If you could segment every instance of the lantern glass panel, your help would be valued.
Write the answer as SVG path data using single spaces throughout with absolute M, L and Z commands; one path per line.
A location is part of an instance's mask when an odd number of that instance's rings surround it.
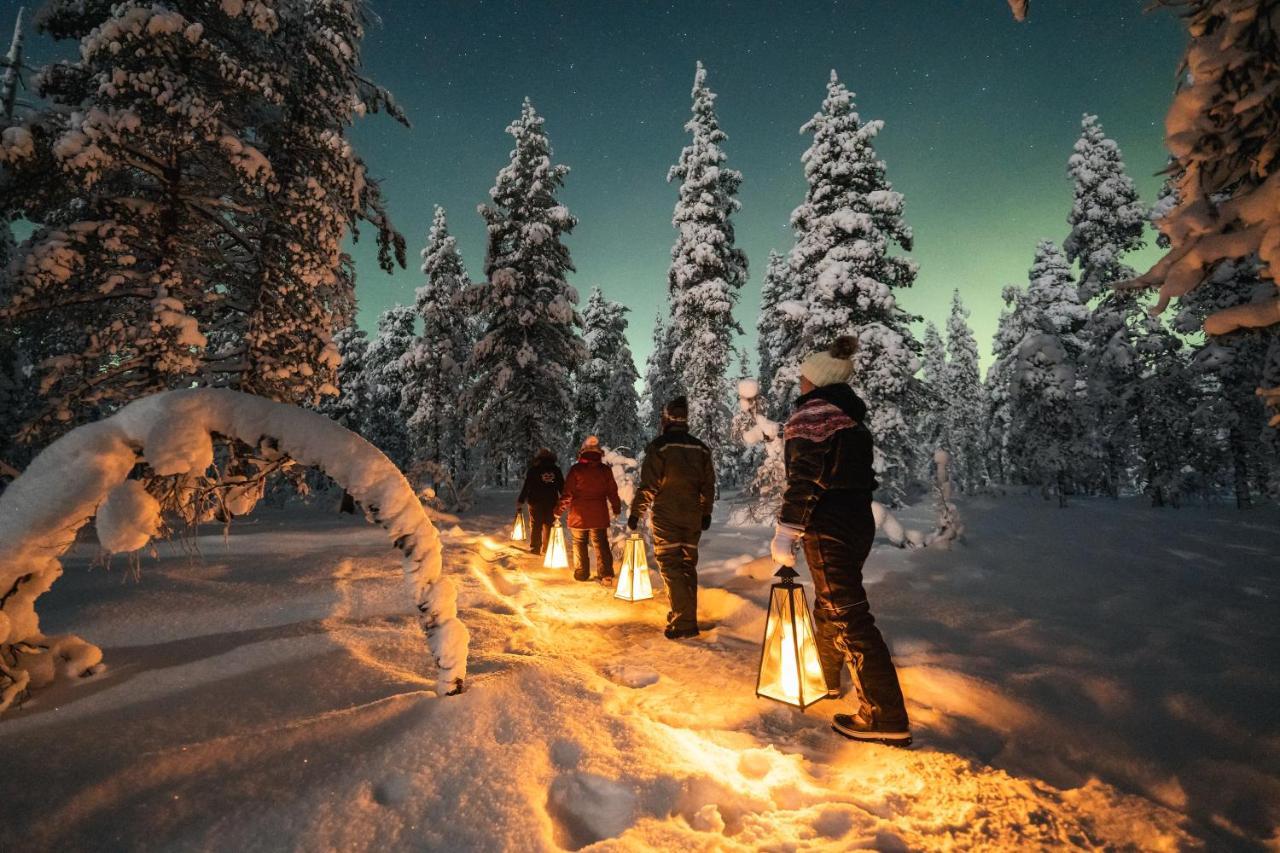
M 522 541 L 528 539 L 528 528 L 523 511 L 518 510 L 515 516 L 511 536 L 512 541 Z
M 813 626 L 802 588 L 794 585 L 774 585 L 772 592 L 757 690 L 756 694 L 802 708 L 826 696 L 827 689 L 818 655 Z
M 547 568 L 558 569 L 568 568 L 568 562 L 566 545 L 563 526 L 557 522 L 551 529 L 543 565 Z
M 652 598 L 653 594 L 644 541 L 638 534 L 633 534 L 624 543 L 624 555 L 615 594 L 616 598 L 631 601 L 638 601 Z

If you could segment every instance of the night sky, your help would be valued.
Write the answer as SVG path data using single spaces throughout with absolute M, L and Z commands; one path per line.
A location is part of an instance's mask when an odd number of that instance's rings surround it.
M 505 129 L 527 94 L 545 117 L 557 160 L 571 167 L 562 199 L 581 222 L 568 241 L 578 272 L 571 280 L 584 299 L 593 285 L 632 308 L 630 338 L 642 371 L 655 312 L 664 305 L 676 188 L 664 180 L 683 143 L 695 59 L 706 63 L 727 140 L 728 164 L 745 174 L 736 232 L 752 266 L 737 312 L 753 355 L 759 290 L 769 248 L 786 251 L 793 241 L 787 219 L 805 190 L 799 158 L 809 141 L 797 129 L 819 108 L 830 68 L 853 90 L 861 117 L 886 121 L 877 147 L 916 234 L 917 285 L 900 297 L 908 310 L 945 323 L 952 289 L 960 288 L 985 358 L 1007 282 L 1023 283 L 1038 238 L 1064 239 L 1071 191 L 1064 169 L 1084 111 L 1095 112 L 1120 145 L 1145 201 L 1153 201 L 1165 159 L 1161 130 L 1184 40 L 1180 24 L 1166 11 L 1143 14 L 1143 0 L 1040 0 L 1027 23 L 1014 23 L 1003 0 L 841 0 L 822 2 L 463 0 L 375 0 L 364 52 L 370 75 L 393 91 L 414 124 L 408 130 L 383 115 L 366 118 L 353 131 L 358 147 L 383 184 L 395 223 L 410 243 L 410 268 L 388 277 L 376 267 L 371 239 L 356 246 L 361 325 L 372 330 L 378 312 L 394 302 L 411 303 L 420 278 L 418 257 L 435 203 L 446 206 L 471 276 L 481 275 L 485 229 L 476 211 L 512 148 Z M 1157 254 L 1149 248 L 1129 261 L 1142 268 Z

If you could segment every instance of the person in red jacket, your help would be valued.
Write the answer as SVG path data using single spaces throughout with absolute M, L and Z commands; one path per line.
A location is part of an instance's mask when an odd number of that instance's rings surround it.
M 572 548 L 575 580 L 586 581 L 590 578 L 589 547 L 593 545 L 596 553 L 598 579 L 602 584 L 611 585 L 614 578 L 612 555 L 608 532 L 611 519 L 621 513 L 621 502 L 612 470 L 603 463 L 603 451 L 596 436 L 589 436 L 581 448 L 578 461 L 572 466 L 565 480 L 564 488 L 556 513 L 557 517 L 567 509 Z

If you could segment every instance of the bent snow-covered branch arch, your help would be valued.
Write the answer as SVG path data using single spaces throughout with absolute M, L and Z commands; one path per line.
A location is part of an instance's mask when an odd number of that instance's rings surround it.
M 442 576 L 441 540 L 412 489 L 395 465 L 370 443 L 325 417 L 296 407 L 224 389 L 192 389 L 166 392 L 131 403 L 110 418 L 78 428 L 50 445 L 0 496 L 0 712 L 27 689 L 89 672 L 101 661 L 101 650 L 76 636 L 49 637 L 40 633 L 34 601 L 61 575 L 60 559 L 84 524 L 97 515 L 100 541 L 110 550 L 134 550 L 146 544 L 159 525 L 159 503 L 129 473 L 143 461 L 155 476 L 202 477 L 214 463 L 214 436 L 231 438 L 276 457 L 319 468 L 362 503 L 403 553 L 406 578 L 437 667 L 441 694 L 461 691 L 466 665 L 469 634 L 457 617 L 456 590 L 451 580 Z

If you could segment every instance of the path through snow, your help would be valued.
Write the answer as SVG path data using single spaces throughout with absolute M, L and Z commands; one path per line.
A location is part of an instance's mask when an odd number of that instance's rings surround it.
M 1280 808 L 1280 739 L 1277 735 L 1280 571 L 1274 510 L 1153 512 L 1135 503 L 1089 503 L 1063 512 L 1023 497 L 965 505 L 972 543 L 941 553 L 876 548 L 869 565 L 873 605 L 898 657 L 916 729 L 916 748 L 906 751 L 846 742 L 829 731 L 830 701 L 801 713 L 752 696 L 768 579 L 766 531 L 714 528 L 705 550 L 701 619 L 715 625 L 696 640 L 674 644 L 662 638 L 663 597 L 633 605 L 509 551 L 501 537 L 511 496 L 494 496 L 487 509 L 442 532 L 474 647 L 467 694 L 439 700 L 417 625 L 404 608 L 398 561 L 376 530 L 317 508 L 270 512 L 197 542 L 199 558 L 172 544 L 144 563 L 140 583 L 90 566 L 88 546 L 67 561 L 67 574 L 41 602 L 47 630 L 75 630 L 104 647 L 108 669 L 100 676 L 44 693 L 0 722 L 0 850 L 108 847 L 187 849 L 599 849 L 896 849 L 951 846 L 1212 847 L 1276 844 Z

